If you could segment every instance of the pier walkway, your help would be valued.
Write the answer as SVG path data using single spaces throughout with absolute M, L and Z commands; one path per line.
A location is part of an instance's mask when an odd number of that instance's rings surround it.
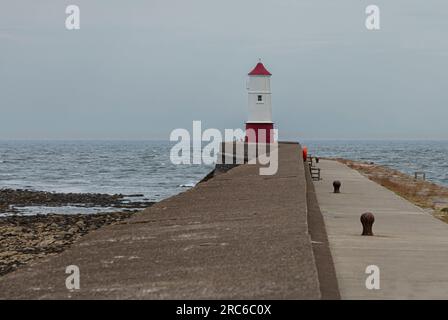
M 446 269 L 448 265 L 448 224 L 440 221 L 404 199 L 337 161 L 321 160 L 317 166 L 321 168 L 322 180 L 314 183 L 319 204 L 324 218 L 342 299 L 448 299 L 448 273 Z M 367 290 L 365 283 L 367 276 L 366 267 L 370 265 L 377 265 L 380 271 L 380 290 Z M 361 214 L 369 211 L 376 215 L 373 230 L 375 236 L 360 236 L 362 229 L 359 218 Z M 340 194 L 334 194 L 332 184 L 333 180 L 340 180 L 342 185 Z
M 242 165 L 203 183 L 183 193 L 160 202 L 122 223 L 105 227 L 89 234 L 61 254 L 22 268 L 0 278 L 0 299 L 82 299 L 285 299 L 318 299 L 322 296 L 307 222 L 307 205 L 305 172 L 299 144 L 279 144 L 279 170 L 275 176 L 259 176 L 259 165 Z M 80 270 L 80 289 L 72 292 L 66 288 L 65 282 L 68 275 L 65 271 L 68 265 L 77 265 Z

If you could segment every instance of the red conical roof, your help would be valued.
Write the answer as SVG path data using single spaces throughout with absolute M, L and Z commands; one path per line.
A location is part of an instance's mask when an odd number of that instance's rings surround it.
M 271 74 L 264 66 L 260 61 L 255 67 L 248 75 L 252 76 L 254 75 L 258 75 L 271 76 Z

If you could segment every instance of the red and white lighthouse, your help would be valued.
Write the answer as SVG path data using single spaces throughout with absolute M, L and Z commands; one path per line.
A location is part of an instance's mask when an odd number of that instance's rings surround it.
M 246 142 L 255 143 L 274 143 L 274 131 L 272 119 L 272 108 L 271 97 L 270 80 L 271 74 L 260 61 L 248 75 L 249 77 L 247 84 L 248 96 L 248 120 L 246 123 Z

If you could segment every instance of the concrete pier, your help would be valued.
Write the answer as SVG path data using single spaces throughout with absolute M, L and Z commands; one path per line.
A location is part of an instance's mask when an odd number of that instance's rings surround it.
M 0 278 L 0 299 L 51 299 L 55 298 L 96 299 L 110 298 L 115 299 L 319 299 L 326 284 L 320 282 L 308 226 L 307 183 L 299 144 L 279 144 L 279 170 L 275 176 L 263 176 L 258 173 L 259 165 L 242 165 L 198 185 L 188 191 L 160 202 L 121 224 L 109 226 L 87 235 L 60 255 L 41 261 Z M 80 290 L 70 291 L 66 288 L 66 268 L 71 264 L 80 268 Z M 328 256 L 322 255 L 318 261 L 328 264 Z
M 318 165 L 322 170 L 322 180 L 315 183 L 318 201 L 324 218 L 334 262 L 341 296 L 344 299 L 448 299 L 448 274 L 446 270 L 448 263 L 448 225 L 390 191 L 370 180 L 356 171 L 336 161 L 322 160 Z M 365 283 L 368 276 L 365 272 L 368 265 L 377 265 L 380 270 L 380 290 L 367 290 Z M 373 228 L 374 236 L 361 236 L 360 215 L 368 210 L 376 216 Z M 334 194 L 332 184 L 333 180 L 340 180 L 342 185 L 340 194 Z

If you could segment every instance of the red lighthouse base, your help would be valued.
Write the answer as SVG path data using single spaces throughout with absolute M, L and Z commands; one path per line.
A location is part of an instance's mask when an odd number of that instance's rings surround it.
M 274 128 L 273 123 L 246 123 L 246 133 L 245 142 L 252 143 L 274 143 Z

